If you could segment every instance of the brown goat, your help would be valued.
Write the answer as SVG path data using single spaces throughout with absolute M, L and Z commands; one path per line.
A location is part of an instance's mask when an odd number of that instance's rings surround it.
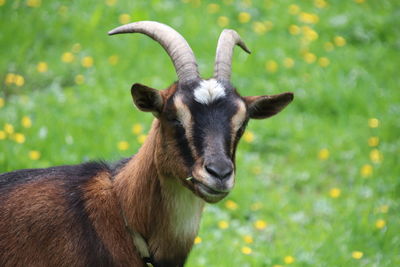
M 293 100 L 292 92 L 269 96 L 241 97 L 230 83 L 232 52 L 236 44 L 249 52 L 237 33 L 231 30 L 222 31 L 218 44 L 214 78 L 206 80 L 200 78 L 193 52 L 185 40 L 174 29 L 156 22 L 143 21 L 129 24 L 113 30 L 110 34 L 134 32 L 144 33 L 160 43 L 172 58 L 179 80 L 167 89 L 160 91 L 135 83 L 131 91 L 134 102 L 140 110 L 152 112 L 155 117 L 148 137 L 136 155 L 112 165 L 104 163 L 86 163 L 79 165 L 15 171 L 0 175 L 0 266 L 146 266 L 146 262 L 154 266 L 183 266 L 197 234 L 202 212 L 205 202 L 214 203 L 224 198 L 234 186 L 235 156 L 237 144 L 250 118 L 266 118 L 276 114 Z

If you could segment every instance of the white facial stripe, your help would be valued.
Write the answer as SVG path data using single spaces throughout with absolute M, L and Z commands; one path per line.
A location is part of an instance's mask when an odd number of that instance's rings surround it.
M 177 115 L 179 119 L 183 125 L 185 129 L 190 131 L 191 129 L 191 120 L 192 122 L 191 114 L 188 107 L 184 104 L 181 98 L 181 96 L 178 96 L 174 98 L 174 103 L 177 111 Z
M 188 140 L 192 140 L 192 118 L 191 113 L 187 105 L 184 104 L 181 96 L 175 96 L 174 101 L 175 107 L 177 111 L 177 116 L 179 120 L 182 124 L 185 129 L 186 137 Z M 189 141 L 189 146 L 191 151 L 193 155 L 196 155 L 196 151 L 194 146 L 193 146 L 192 142 Z
M 213 102 L 213 101 L 223 97 L 226 95 L 224 87 L 220 84 L 214 79 L 209 79 L 211 80 L 202 80 L 199 87 L 195 89 L 194 94 L 195 100 L 200 103 L 204 104 L 208 104 Z
M 231 154 L 232 154 L 234 150 L 234 146 L 236 138 L 237 132 L 242 125 L 246 117 L 246 107 L 243 101 L 237 101 L 238 107 L 238 109 L 235 115 L 232 117 L 231 122 L 232 127 L 231 136 Z
M 232 128 L 235 134 L 238 129 L 240 128 L 246 117 L 246 109 L 245 104 L 241 101 L 237 101 L 238 107 L 238 109 L 236 113 L 232 118 L 231 123 L 232 121 Z

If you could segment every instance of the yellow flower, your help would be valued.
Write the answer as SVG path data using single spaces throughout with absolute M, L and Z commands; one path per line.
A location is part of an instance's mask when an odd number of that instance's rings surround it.
M 74 78 L 76 84 L 79 85 L 83 84 L 85 81 L 85 79 L 83 75 L 81 74 L 79 74 L 75 76 L 75 80 Z
M 252 249 L 250 247 L 244 246 L 241 248 L 241 252 L 246 255 L 248 255 L 252 253 Z
M 252 6 L 252 0 L 242 0 L 242 4 L 243 3 L 245 7 L 249 7 Z
M 13 139 L 16 140 L 14 141 L 20 144 L 24 143 L 26 139 L 25 140 L 25 136 L 21 133 L 16 133 L 13 135 Z
M 370 137 L 368 140 L 368 145 L 371 147 L 375 147 L 379 145 L 379 137 L 373 136 L 374 137 Z
M 191 2 L 193 7 L 197 8 L 201 6 L 201 0 L 189 0 L 189 2 Z
M 247 129 L 243 135 L 243 138 L 245 142 L 250 143 L 252 143 L 253 142 L 255 138 L 254 133 L 248 130 Z
M 352 257 L 355 259 L 359 260 L 360 259 L 363 257 L 363 252 L 359 251 L 353 251 L 352 253 Z
M 363 165 L 360 171 L 360 172 L 363 178 L 364 176 L 365 178 L 371 176 L 373 172 L 373 167 L 371 165 L 367 164 L 366 164 L 364 165 Z
M 373 149 L 370 153 L 370 160 L 374 163 L 379 163 L 381 162 L 383 157 L 381 152 L 377 149 Z
M 293 15 L 295 15 L 299 13 L 300 11 L 300 7 L 298 5 L 292 4 L 289 6 L 289 13 Z
M 32 122 L 30 118 L 28 116 L 24 116 L 21 121 L 22 126 L 25 128 L 30 128 L 32 126 Z
M 63 16 L 66 16 L 68 11 L 68 7 L 64 5 L 61 5 L 58 10 L 58 13 Z
M 20 75 L 16 75 L 14 81 L 15 84 L 20 87 L 24 85 L 25 81 L 24 77 Z
M 279 264 L 276 264 L 271 267 L 283 267 L 283 266 Z
M 209 3 L 211 4 L 208 4 L 207 8 L 207 12 L 211 14 L 217 13 L 220 9 L 220 6 L 218 4 L 214 3 Z
M 304 23 L 313 24 L 317 23 L 319 21 L 319 17 L 315 14 L 303 12 L 302 11 L 299 15 L 299 20 Z
M 143 129 L 143 126 L 140 124 L 135 124 L 132 126 L 132 130 L 131 130 L 133 134 L 137 135 L 141 133 L 142 133 Z
M 218 227 L 221 229 L 227 229 L 229 227 L 229 223 L 227 221 L 223 220 L 218 222 Z
M 294 24 L 293 24 L 289 26 L 289 33 L 293 35 L 296 35 L 300 33 L 300 27 Z
M 113 55 L 108 58 L 108 62 L 112 65 L 116 65 L 118 63 L 119 57 L 117 55 Z
M 4 126 L 4 131 L 8 134 L 10 135 L 14 133 L 14 129 L 13 125 L 12 125 L 8 123 L 7 122 Z
M 267 32 L 267 27 L 264 23 L 260 22 L 254 22 L 252 25 L 253 31 L 258 34 L 261 35 Z
M 378 211 L 382 213 L 387 213 L 389 209 L 389 205 L 380 205 L 382 206 L 378 207 Z
M 268 21 L 270 20 L 266 21 L 263 22 L 265 26 L 267 31 L 271 30 L 273 28 L 273 24 L 272 21 Z
M 131 19 L 130 15 L 125 13 L 126 14 L 121 14 L 119 17 L 119 22 L 122 24 L 126 24 L 130 22 L 131 20 Z
M 93 63 L 93 58 L 89 56 L 85 56 L 81 61 L 82 66 L 88 68 L 92 67 Z
M 71 49 L 73 53 L 77 53 L 80 52 L 81 48 L 82 48 L 80 43 L 75 43 L 74 45 L 73 43 L 72 49 Z
M 276 61 L 272 60 L 268 60 L 265 65 L 265 69 L 269 72 L 271 73 L 275 73 L 278 69 L 278 65 Z
M 317 59 L 316 55 L 310 52 L 307 52 L 304 56 L 304 60 L 309 64 L 310 64 L 316 61 L 316 57 Z
M 308 42 L 317 40 L 319 36 L 317 32 L 310 27 L 308 26 L 303 26 L 302 29 L 305 40 Z
M 38 72 L 42 73 L 47 72 L 48 68 L 48 67 L 47 63 L 42 61 L 43 62 L 40 62 L 38 63 L 36 68 Z
M 0 97 L 0 108 L 2 108 L 3 107 L 5 103 L 4 99 Z
M 240 23 L 246 23 L 250 21 L 251 19 L 251 15 L 247 12 L 240 12 L 238 16 L 238 19 Z
M 256 221 L 255 221 L 254 225 L 256 229 L 261 230 L 265 229 L 267 227 L 267 223 L 263 220 L 258 220 Z
M 124 151 L 128 149 L 129 147 L 129 143 L 126 141 L 122 141 L 118 142 L 118 146 L 117 144 L 119 150 Z
M 30 7 L 37 8 L 35 7 L 40 7 L 41 3 L 41 0 L 27 0 L 26 3 L 27 6 Z
M 105 1 L 106 5 L 110 6 L 114 6 L 116 4 L 117 0 L 107 0 Z
M 235 202 L 231 200 L 227 200 L 225 204 L 225 207 L 231 210 L 236 210 L 238 207 L 237 203 L 235 203 Z
M 220 27 L 225 27 L 229 25 L 229 18 L 225 16 L 220 16 L 219 18 L 218 16 L 217 23 Z
M 330 197 L 334 198 L 338 198 L 341 194 L 341 190 L 338 188 L 333 188 L 331 189 L 330 189 L 329 193 Z
M 2 130 L 0 130 L 0 140 L 4 140 L 6 137 L 6 132 Z
M 194 239 L 194 244 L 200 244 L 202 242 L 202 238 L 198 236 Z
M 0 0 L 0 6 L 3 6 L 6 2 L 6 0 Z
M 252 167 L 251 169 L 251 173 L 255 175 L 257 175 L 261 173 L 262 171 L 261 167 L 257 165 L 257 166 Z
M 284 259 L 285 264 L 291 264 L 295 262 L 295 258 L 292 256 L 285 256 Z
M 368 121 L 368 126 L 371 128 L 375 128 L 379 127 L 379 120 L 376 118 L 370 118 Z
M 333 50 L 334 49 L 334 45 L 330 42 L 326 42 L 325 44 L 324 42 L 324 47 L 325 51 L 326 51 L 328 52 Z
M 147 137 L 148 136 L 144 134 L 140 134 L 137 138 L 137 139 L 139 143 L 139 144 L 143 144 L 145 141 Z
M 262 204 L 261 202 L 256 202 L 252 204 L 250 208 L 251 208 L 252 211 L 256 211 L 261 209 L 263 205 Z
M 16 75 L 12 73 L 8 73 L 5 78 L 5 83 L 6 85 L 10 85 L 10 84 L 14 83 L 15 79 L 15 77 Z
M 61 60 L 66 63 L 70 63 L 73 62 L 75 57 L 74 56 L 71 52 L 64 52 L 62 55 Z
M 386 223 L 386 221 L 382 219 L 378 219 L 375 224 L 376 228 L 381 229 L 385 227 Z
M 318 8 L 325 8 L 327 6 L 327 2 L 324 0 L 314 0 L 314 5 Z
M 361 4 L 365 2 L 365 0 L 354 0 L 356 3 Z
M 244 242 L 249 244 L 252 243 L 253 243 L 253 237 L 250 235 L 247 235 L 243 236 L 243 238 Z
M 31 160 L 37 160 L 39 159 L 41 155 L 39 151 L 35 150 L 30 150 L 32 151 L 29 151 L 28 155 Z
M 26 95 L 21 95 L 20 98 L 20 103 L 24 104 L 28 104 L 30 100 L 28 96 Z
M 287 68 L 291 68 L 293 67 L 295 63 L 293 59 L 289 57 L 285 58 L 283 61 L 283 65 Z
M 345 45 L 346 43 L 345 37 L 344 39 L 342 36 L 336 36 L 335 35 L 334 40 L 335 45 L 341 47 Z
M 319 58 L 318 62 L 321 67 L 326 67 L 330 64 L 330 60 L 329 59 L 325 57 L 320 57 L 322 58 Z

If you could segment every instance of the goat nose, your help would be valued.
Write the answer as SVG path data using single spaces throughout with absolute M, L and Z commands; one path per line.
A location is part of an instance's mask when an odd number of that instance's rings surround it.
M 205 165 L 205 170 L 206 168 L 207 172 L 213 176 L 222 180 L 228 178 L 232 174 L 233 170 L 232 164 L 224 161 L 215 161 L 217 162 L 212 162 Z

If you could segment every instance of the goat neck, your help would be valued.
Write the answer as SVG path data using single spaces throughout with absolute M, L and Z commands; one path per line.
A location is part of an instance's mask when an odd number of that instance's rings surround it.
M 155 119 L 147 139 L 139 151 L 121 170 L 116 176 L 114 182 L 114 189 L 130 227 L 142 235 L 148 244 L 151 256 L 162 265 L 179 266 L 183 264 L 191 248 L 198 229 L 204 201 L 196 197 L 191 191 L 186 189 L 175 177 L 170 177 L 167 170 L 174 167 L 176 159 L 167 155 L 164 150 L 166 145 L 163 136 L 159 120 Z

